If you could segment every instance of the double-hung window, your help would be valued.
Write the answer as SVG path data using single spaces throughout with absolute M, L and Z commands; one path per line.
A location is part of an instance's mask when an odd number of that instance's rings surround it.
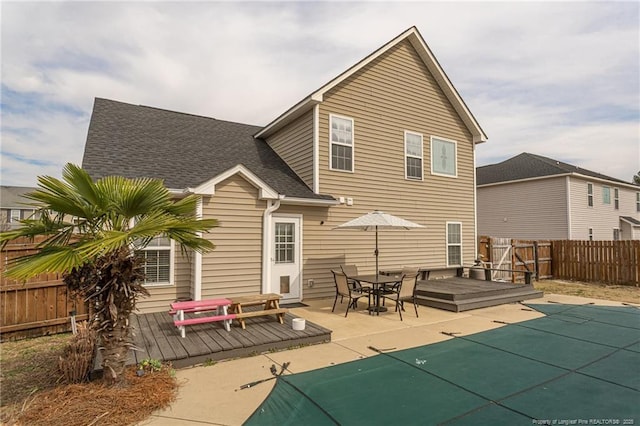
M 602 198 L 603 204 L 611 204 L 611 188 L 606 186 L 603 186 L 602 189 Z
M 437 137 L 431 137 L 431 174 L 452 177 L 457 177 L 457 146 L 456 142 Z
M 588 228 L 588 237 L 589 241 L 593 241 L 593 228 Z
M 447 266 L 462 266 L 462 249 L 461 222 L 447 222 L 446 225 L 447 230 L 446 234 L 447 256 Z
M 330 168 L 334 170 L 348 171 L 352 173 L 353 169 L 354 135 L 354 124 L 353 119 L 334 115 L 330 115 Z
M 20 209 L 11 209 L 10 214 L 10 223 L 18 223 L 21 219 L 21 213 Z
M 419 180 L 423 180 L 423 137 L 421 134 L 405 131 L 405 175 L 406 179 Z
M 173 284 L 172 274 L 173 272 L 173 252 L 172 247 L 173 243 L 169 238 L 162 236 L 154 238 L 146 247 L 138 250 L 138 254 L 144 259 L 143 268 L 145 275 L 144 285 L 150 286 L 161 285 L 169 285 Z
M 587 195 L 588 205 L 589 207 L 593 207 L 593 184 L 591 183 L 587 183 Z
M 640 212 L 640 192 L 636 193 L 636 211 L 639 212 Z
M 614 207 L 617 211 L 619 208 L 619 190 L 618 188 L 614 188 Z

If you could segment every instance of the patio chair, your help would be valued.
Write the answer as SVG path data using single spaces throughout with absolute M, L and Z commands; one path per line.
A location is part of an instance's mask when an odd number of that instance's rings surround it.
M 357 290 L 371 291 L 372 290 L 370 286 L 363 286 L 361 282 L 355 279 L 350 278 L 358 275 L 358 270 L 357 265 L 353 264 L 346 265 L 340 265 L 342 271 L 347 277 L 348 283 L 352 289 Z M 355 309 L 357 306 L 357 301 L 353 301 Z M 342 304 L 342 297 L 341 302 Z
M 334 312 L 338 296 L 344 297 L 348 297 L 348 302 L 345 317 L 347 317 L 349 309 L 353 306 L 354 310 L 356 307 L 356 303 L 358 299 L 366 295 L 368 298 L 368 307 L 370 303 L 371 292 L 365 288 L 353 289 L 348 284 L 347 276 L 341 271 L 332 270 L 336 287 L 336 294 L 332 310 Z
M 409 300 L 413 303 L 416 315 L 419 318 L 415 294 L 417 280 L 419 273 L 418 268 L 403 268 L 403 273 L 399 282 L 390 287 L 385 289 L 380 296 L 383 297 L 383 303 L 385 299 L 395 300 L 396 306 L 396 311 L 399 313 L 401 321 L 403 320 L 402 316 L 402 312 L 404 309 L 404 302 Z

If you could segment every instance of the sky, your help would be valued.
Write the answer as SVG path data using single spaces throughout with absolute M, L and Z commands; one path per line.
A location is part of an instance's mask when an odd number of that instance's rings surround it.
M 0 4 L 1 34 L 1 158 L 0 179 L 1 185 L 34 186 L 41 175 L 59 176 L 65 163 L 81 164 L 93 102 L 97 97 L 256 125 L 266 125 L 294 104 L 410 27 L 415 25 L 489 138 L 477 147 L 477 165 L 494 164 L 526 151 L 628 181 L 640 170 L 640 5 L 636 2 L 199 2 L 17 2 L 2 0 Z

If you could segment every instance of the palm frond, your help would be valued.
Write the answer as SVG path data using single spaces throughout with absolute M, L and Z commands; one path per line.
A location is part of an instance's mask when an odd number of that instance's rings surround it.
M 9 262 L 9 267 L 6 272 L 7 277 L 23 280 L 37 275 L 43 273 L 57 272 L 62 273 L 71 271 L 74 267 L 78 267 L 85 263 L 85 259 L 71 246 L 52 246 L 43 248 L 37 253 L 17 258 Z

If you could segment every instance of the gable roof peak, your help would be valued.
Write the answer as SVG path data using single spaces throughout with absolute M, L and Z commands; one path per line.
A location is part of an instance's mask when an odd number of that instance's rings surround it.
M 437 83 L 473 136 L 474 142 L 479 143 L 486 141 L 487 137 L 477 121 L 449 79 L 416 27 L 412 26 L 324 85 L 303 99 L 274 120 L 258 132 L 255 136 L 261 138 L 267 137 L 302 115 L 324 100 L 324 95 L 329 91 L 347 79 L 392 48 L 405 40 L 409 41 L 419 55 L 425 65 L 434 77 Z

